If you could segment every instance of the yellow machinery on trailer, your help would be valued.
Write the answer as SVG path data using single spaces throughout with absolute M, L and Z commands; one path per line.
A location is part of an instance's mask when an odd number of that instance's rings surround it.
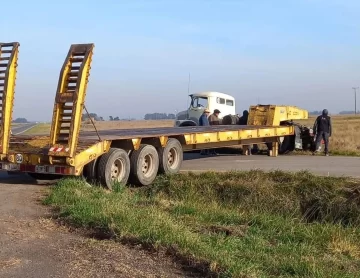
M 270 144 L 270 156 L 278 156 L 279 139 L 294 134 L 294 126 L 281 125 L 280 122 L 296 119 L 306 119 L 308 115 L 307 111 L 293 106 L 251 106 L 248 125 L 225 125 L 206 127 L 191 127 L 148 128 L 125 130 L 114 130 L 87 132 L 80 132 L 81 123 L 94 46 L 94 44 L 76 44 L 71 46 L 60 73 L 54 105 L 50 136 L 39 136 L 11 135 L 11 127 L 19 44 L 20 43 L 0 43 L 0 95 L 1 101 L 0 170 L 6 171 L 25 172 L 36 179 L 66 176 L 83 176 L 92 182 L 97 182 L 111 189 L 113 182 L 128 183 L 143 185 L 150 185 L 158 174 L 166 174 L 177 173 L 180 169 L 183 159 L 183 152 L 196 150 L 238 145 L 243 145 L 265 143 Z

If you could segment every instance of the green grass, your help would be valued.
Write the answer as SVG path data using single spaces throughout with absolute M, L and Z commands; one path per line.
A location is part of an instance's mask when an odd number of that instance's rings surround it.
M 30 129 L 21 134 L 24 135 L 28 135 L 45 134 L 50 134 L 50 130 L 51 124 L 49 123 L 42 123 L 37 125 L 36 125 Z
M 313 176 L 307 172 L 296 173 L 251 171 L 232 173 L 181 174 L 168 177 L 159 177 L 151 188 L 132 188 L 116 186 L 112 194 L 98 187 L 89 187 L 81 180 L 73 179 L 60 181 L 44 202 L 55 207 L 60 211 L 60 216 L 74 226 L 101 230 L 105 233 L 115 234 L 119 239 L 135 239 L 145 244 L 168 249 L 180 257 L 216 272 L 223 277 L 359 277 L 360 267 L 360 183 L 351 179 Z

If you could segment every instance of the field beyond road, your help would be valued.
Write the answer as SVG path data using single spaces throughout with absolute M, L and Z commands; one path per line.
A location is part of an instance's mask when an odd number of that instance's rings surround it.
M 216 273 L 225 277 L 357 277 L 360 270 L 360 180 L 330 177 L 318 177 L 305 172 L 295 174 L 277 171 L 269 173 L 258 171 L 227 173 L 180 174 L 167 177 L 160 176 L 151 187 L 136 188 L 115 186 L 114 191 L 110 193 L 99 187 L 89 187 L 79 179 L 62 180 L 53 188 L 44 203 L 56 208 L 61 220 L 73 227 L 87 229 L 96 233 L 98 238 L 106 238 L 132 245 L 138 245 L 169 254 L 174 260 L 189 264 L 208 273 Z
M 360 156 L 360 116 L 339 116 L 332 116 L 333 124 L 333 134 L 330 140 L 330 153 L 333 155 L 343 155 Z M 96 128 L 100 130 L 129 129 L 151 128 L 158 127 L 171 127 L 175 124 L 173 120 L 140 120 L 138 121 L 113 121 L 95 122 Z M 50 132 L 50 124 L 40 124 L 22 134 L 24 135 L 49 134 Z M 312 116 L 307 120 L 300 120 L 298 122 L 304 125 L 312 127 L 316 118 Z M 92 124 L 83 124 L 81 130 L 82 131 L 94 131 Z

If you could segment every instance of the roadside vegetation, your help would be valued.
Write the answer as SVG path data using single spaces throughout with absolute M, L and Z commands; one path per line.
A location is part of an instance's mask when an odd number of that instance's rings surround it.
M 44 202 L 54 208 L 60 219 L 69 225 L 91 231 L 99 238 L 111 238 L 124 243 L 139 244 L 156 251 L 165 251 L 175 259 L 185 262 L 208 274 L 212 273 L 225 277 L 358 277 L 360 270 L 360 181 L 347 178 L 323 177 L 315 176 L 307 172 L 291 173 L 276 171 L 268 173 L 260 171 L 209 173 L 198 174 L 179 174 L 165 177 L 160 175 L 151 187 L 134 188 L 115 185 L 113 193 L 99 187 L 90 187 L 80 179 L 65 179 L 60 181 L 53 187 Z

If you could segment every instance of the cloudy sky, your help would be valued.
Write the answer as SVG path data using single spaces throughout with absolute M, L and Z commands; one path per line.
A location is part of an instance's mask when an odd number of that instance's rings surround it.
M 186 109 L 188 77 L 190 72 L 191 78 L 190 91 L 194 93 L 204 91 L 218 91 L 235 96 L 238 113 L 259 101 L 264 104 L 280 104 L 295 105 L 310 110 L 321 110 L 327 107 L 332 114 L 344 110 L 353 110 L 354 104 L 353 86 L 360 86 L 360 1 L 290 0 L 260 0 L 216 1 L 212 0 L 172 1 L 139 0 L 67 1 L 22 1 L 6 1 L 1 5 L 0 28 L 0 42 L 17 41 L 21 43 L 15 103 L 14 116 L 27 118 L 31 120 L 50 120 L 60 70 L 70 45 L 74 43 L 95 43 L 95 48 L 86 103 L 88 109 L 104 117 L 112 116 L 142 118 L 145 113 L 158 112 L 171 113 Z

